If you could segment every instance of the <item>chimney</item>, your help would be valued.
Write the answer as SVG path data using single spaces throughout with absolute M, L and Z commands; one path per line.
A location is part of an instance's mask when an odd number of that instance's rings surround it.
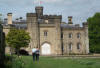
M 8 18 L 8 24 L 12 24 L 12 13 L 9 13 L 7 14 Z
M 83 27 L 88 27 L 88 22 L 83 22 Z
M 4 24 L 7 24 L 7 18 L 4 18 Z
M 72 16 L 68 16 L 68 24 L 73 24 L 72 20 Z

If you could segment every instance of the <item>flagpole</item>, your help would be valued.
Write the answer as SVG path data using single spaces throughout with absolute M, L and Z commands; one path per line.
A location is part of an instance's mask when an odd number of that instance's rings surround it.
M 40 0 L 38 0 L 39 4 L 40 7 Z

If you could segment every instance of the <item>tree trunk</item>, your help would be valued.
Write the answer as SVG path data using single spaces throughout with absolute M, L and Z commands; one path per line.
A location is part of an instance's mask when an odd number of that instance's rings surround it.
M 16 48 L 16 51 L 18 57 L 19 55 L 19 48 Z

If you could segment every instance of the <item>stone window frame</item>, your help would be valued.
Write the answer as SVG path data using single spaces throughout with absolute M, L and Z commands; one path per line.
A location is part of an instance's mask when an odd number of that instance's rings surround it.
M 77 38 L 80 39 L 81 37 L 81 33 L 77 33 Z
M 69 38 L 72 38 L 73 36 L 72 32 L 71 34 L 70 32 L 68 35 Z

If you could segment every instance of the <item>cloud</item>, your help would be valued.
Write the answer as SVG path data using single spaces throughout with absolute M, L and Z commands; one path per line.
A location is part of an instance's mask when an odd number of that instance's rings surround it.
M 65 0 L 34 0 L 35 5 L 36 4 L 40 2 L 47 3 L 56 3 L 64 1 Z
M 63 15 L 63 21 L 67 21 L 67 16 L 73 16 L 73 21 L 76 23 L 80 23 L 86 21 L 87 18 L 94 15 L 94 13 L 99 12 L 100 12 L 100 0 L 39 0 L 42 1 L 42 4 L 41 4 L 44 8 L 44 14 L 59 14 Z M 34 11 L 35 5 L 36 7 L 39 3 L 39 1 L 37 0 L 19 0 L 21 1 L 15 0 L 0 0 L 0 12 L 4 14 L 5 14 L 9 12 L 15 13 L 14 14 L 15 17 L 21 16 L 25 17 L 26 13 L 29 12 L 34 12 L 35 10 Z
M 42 1 L 50 3 L 51 2 L 55 3 L 53 2 L 60 2 L 64 0 L 42 0 Z

